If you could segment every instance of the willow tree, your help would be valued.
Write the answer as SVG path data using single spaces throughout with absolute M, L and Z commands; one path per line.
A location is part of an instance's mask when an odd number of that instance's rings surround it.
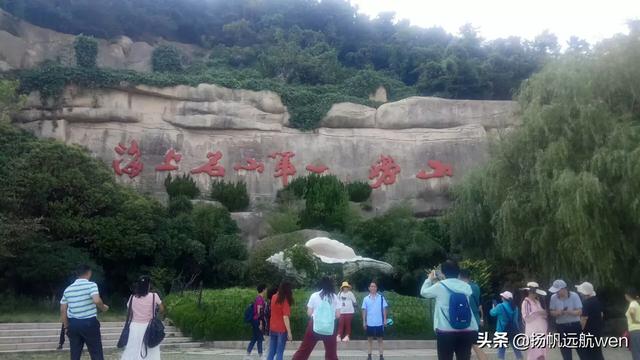
M 596 282 L 617 285 L 629 277 L 638 279 L 640 274 L 638 263 L 640 252 L 640 66 L 640 33 L 632 30 L 629 36 L 621 35 L 601 43 L 588 54 L 567 54 L 552 62 L 522 85 L 518 98 L 521 108 L 522 126 L 493 147 L 492 161 L 468 177 L 454 190 L 454 205 L 448 216 L 453 242 L 463 251 L 477 255 L 501 257 L 514 260 L 526 271 L 534 272 L 541 277 L 564 276 L 575 279 L 586 278 Z

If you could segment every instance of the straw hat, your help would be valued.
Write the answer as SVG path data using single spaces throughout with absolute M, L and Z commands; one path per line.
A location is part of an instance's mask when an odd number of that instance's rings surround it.
M 523 288 L 520 289 L 522 290 L 526 290 L 530 291 L 535 290 L 535 291 L 538 295 L 545 296 L 547 295 L 546 291 L 539 289 L 539 284 L 536 282 L 528 282 L 527 285 L 527 287 Z
M 346 281 L 344 281 L 341 286 L 341 290 L 342 289 L 346 287 L 350 289 L 352 288 L 350 284 Z

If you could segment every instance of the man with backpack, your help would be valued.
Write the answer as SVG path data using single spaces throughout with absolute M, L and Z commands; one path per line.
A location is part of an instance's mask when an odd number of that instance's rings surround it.
M 430 272 L 420 291 L 421 296 L 435 299 L 434 322 L 434 329 L 436 333 L 438 360 L 452 360 L 455 353 L 456 360 L 469 360 L 471 356 L 471 347 L 477 342 L 478 334 L 478 325 L 472 313 L 470 305 L 470 298 L 472 291 L 470 285 L 459 279 L 460 268 L 455 261 L 448 260 L 441 265 L 441 272 L 446 279 L 439 281 L 439 274 L 434 270 Z
M 368 356 L 367 360 L 372 360 L 373 337 L 378 340 L 379 350 L 379 356 L 380 360 L 384 360 L 383 351 L 383 346 L 384 330 L 387 320 L 387 312 L 388 304 L 382 294 L 378 294 L 378 287 L 376 282 L 372 281 L 369 286 L 369 295 L 363 299 L 362 310 L 363 328 L 368 339 Z
M 496 342 L 498 338 L 498 334 L 506 335 L 498 345 L 498 359 L 505 360 L 506 350 L 509 344 L 512 346 L 517 359 L 522 359 L 522 353 L 513 345 L 513 341 L 516 335 L 522 332 L 522 328 L 520 320 L 520 314 L 517 305 L 514 304 L 514 299 L 513 294 L 509 291 L 505 291 L 500 294 L 502 301 L 502 303 L 493 306 L 489 313 L 493 317 L 497 317 L 496 331 L 496 335 L 494 338 L 494 342 Z

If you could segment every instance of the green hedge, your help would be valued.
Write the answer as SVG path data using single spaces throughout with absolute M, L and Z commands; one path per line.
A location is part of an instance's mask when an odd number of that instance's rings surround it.
M 238 340 L 249 339 L 251 335 L 251 330 L 249 325 L 243 322 L 244 309 L 252 302 L 255 296 L 255 290 L 251 289 L 230 288 L 221 290 L 205 290 L 202 295 L 202 305 L 198 307 L 198 296 L 195 292 L 182 295 L 169 295 L 165 301 L 168 311 L 168 316 L 184 334 L 199 340 Z M 434 339 L 431 313 L 434 306 L 427 300 L 386 292 L 385 296 L 390 306 L 390 315 L 395 324 L 389 328 L 385 337 L 392 339 Z M 301 340 L 305 331 L 307 322 L 306 311 L 306 304 L 310 295 L 314 291 L 308 290 L 294 290 L 295 303 L 292 308 L 291 323 L 294 340 Z M 364 339 L 363 330 L 361 326 L 361 316 L 358 312 L 353 321 L 353 339 Z M 356 295 L 360 304 L 365 294 L 359 293 Z

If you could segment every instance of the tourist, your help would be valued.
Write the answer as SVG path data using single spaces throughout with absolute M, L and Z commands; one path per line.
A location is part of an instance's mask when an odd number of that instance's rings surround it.
M 426 298 L 436 298 L 433 319 L 433 324 L 436 335 L 438 360 L 451 360 L 455 354 L 457 360 L 469 360 L 471 355 L 471 349 L 478 337 L 478 325 L 471 311 L 469 303 L 472 292 L 470 285 L 458 278 L 460 270 L 456 262 L 449 260 L 441 265 L 441 271 L 432 270 L 421 288 L 420 295 Z M 439 280 L 441 276 L 440 271 L 445 279 Z M 452 311 L 456 317 L 452 318 Z M 455 304 L 450 303 L 455 300 Z
M 565 281 L 559 279 L 554 281 L 552 286 L 549 290 L 552 294 L 549 307 L 550 313 L 555 319 L 556 330 L 560 335 L 562 343 L 570 343 L 566 339 L 577 337 L 581 330 L 580 318 L 582 310 L 582 303 L 577 293 L 568 291 Z M 572 349 L 565 346 L 560 349 L 563 360 L 572 360 Z
M 352 320 L 354 316 L 355 308 L 357 305 L 357 300 L 354 294 L 351 290 L 352 289 L 349 283 L 345 281 L 342 284 L 339 296 L 340 308 L 340 317 L 338 327 L 338 332 L 337 341 L 343 341 L 347 342 L 350 340 Z
M 599 338 L 602 336 L 602 332 L 604 325 L 604 318 L 602 305 L 597 297 L 592 284 L 588 282 L 585 282 L 576 286 L 578 292 L 582 297 L 582 311 L 580 319 L 582 331 L 582 333 Z M 578 350 L 579 354 L 581 360 L 604 360 L 601 346 L 598 346 L 594 341 L 590 347 L 586 347 Z
M 60 308 L 63 326 L 67 331 L 70 347 L 70 360 L 79 360 L 85 343 L 86 344 L 92 360 L 104 360 L 99 321 L 97 319 L 97 309 L 106 312 L 109 308 L 102 300 L 99 294 L 98 286 L 89 280 L 92 276 L 92 271 L 90 267 L 86 265 L 80 265 L 76 271 L 77 279 L 69 286 L 65 290 L 60 302 L 61 306 Z
M 498 359 L 504 360 L 508 345 L 511 345 L 517 359 L 522 359 L 522 353 L 512 344 L 515 337 L 520 331 L 518 324 L 519 324 L 520 313 L 517 306 L 514 302 L 513 294 L 509 291 L 503 291 L 500 295 L 502 301 L 500 304 L 494 305 L 490 311 L 490 315 L 497 318 L 496 327 L 496 333 L 506 333 L 508 342 L 498 348 Z
M 629 305 L 628 309 L 625 314 L 627 321 L 629 336 L 629 347 L 630 345 L 633 360 L 640 360 L 640 297 L 637 290 L 630 288 L 625 292 L 625 297 Z
M 522 307 L 521 311 L 525 326 L 525 333 L 529 339 L 533 339 L 534 334 L 547 334 L 548 328 L 547 317 L 547 312 L 542 305 L 544 298 L 541 303 L 539 296 L 545 296 L 548 294 L 539 288 L 538 282 L 528 282 L 525 291 L 525 297 L 522 303 Z M 545 343 L 533 344 L 538 346 L 532 346 L 527 349 L 527 360 L 545 360 L 547 357 L 547 348 Z
M 134 291 L 126 305 L 130 308 L 131 320 L 127 343 L 121 358 L 121 360 L 160 360 L 160 346 L 156 346 L 152 348 L 147 347 L 144 340 L 148 325 L 158 311 L 164 314 L 164 306 L 158 294 L 150 291 L 150 278 L 147 276 L 141 276 L 136 284 Z
M 459 279 L 469 284 L 472 290 L 472 294 L 470 300 L 470 304 L 472 312 L 476 321 L 478 325 L 479 331 L 484 325 L 484 317 L 483 308 L 481 304 L 481 292 L 480 288 L 477 283 L 476 283 L 470 279 L 470 272 L 465 269 L 461 269 L 460 272 Z M 486 354 L 479 345 L 474 343 L 472 348 L 478 359 L 483 360 L 489 359 Z
M 310 318 L 307 327 L 303 340 L 299 348 L 293 356 L 292 360 L 305 360 L 309 358 L 316 344 L 319 340 L 323 341 L 325 352 L 325 360 L 337 360 L 337 349 L 335 320 L 339 318 L 340 314 L 340 307 L 337 296 L 335 293 L 333 280 L 327 277 L 323 277 L 320 282 L 320 291 L 313 293 L 310 297 L 307 306 L 307 314 Z
M 263 330 L 266 326 L 265 315 L 266 303 L 265 299 L 267 291 L 267 285 L 261 284 L 257 286 L 258 294 L 253 303 L 253 318 L 251 319 L 252 333 L 252 337 L 248 345 L 245 360 L 251 359 L 251 353 L 256 343 L 259 357 L 263 358 Z
M 369 286 L 369 294 L 363 299 L 362 310 L 363 330 L 364 328 L 368 341 L 368 360 L 372 359 L 373 338 L 376 338 L 378 342 L 379 354 L 379 359 L 384 360 L 383 351 L 384 351 L 383 346 L 384 330 L 387 320 L 387 312 L 388 304 L 382 294 L 378 294 L 378 287 L 376 281 L 372 281 Z
M 270 334 L 270 330 L 271 308 L 271 300 L 273 297 L 273 295 L 277 293 L 279 286 L 271 286 L 267 291 L 265 299 L 266 304 L 265 306 L 264 319 L 263 334 L 269 336 Z
M 291 285 L 289 282 L 283 281 L 280 285 L 277 291 L 272 297 L 270 301 L 270 335 L 269 352 L 266 360 L 273 360 L 275 356 L 277 360 L 282 360 L 286 344 L 286 341 L 292 341 L 292 334 L 290 322 L 290 308 L 294 303 Z

